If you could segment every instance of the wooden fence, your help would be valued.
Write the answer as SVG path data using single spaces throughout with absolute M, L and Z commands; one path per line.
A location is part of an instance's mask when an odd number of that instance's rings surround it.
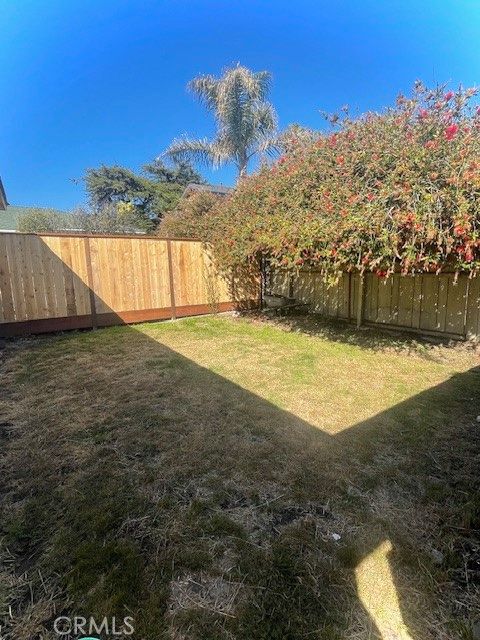
M 453 273 L 406 276 L 396 274 L 387 279 L 382 279 L 372 274 L 365 274 L 362 286 L 359 274 L 343 274 L 337 285 L 328 288 L 318 271 L 302 271 L 295 273 L 277 269 L 271 273 L 269 288 L 272 293 L 293 297 L 300 301 L 310 304 L 313 311 L 326 316 L 373 325 L 380 325 L 429 334 L 440 334 L 459 338 L 480 337 L 480 277 L 469 279 L 467 275 L 461 274 L 456 281 Z
M 257 274 L 243 274 L 235 278 L 222 276 L 218 273 L 208 250 L 201 242 L 192 240 L 167 240 L 154 237 L 63 234 L 28 234 L 0 233 L 0 336 L 4 337 L 69 329 L 103 326 L 179 317 L 233 309 L 239 303 L 252 305 L 258 302 L 259 279 Z

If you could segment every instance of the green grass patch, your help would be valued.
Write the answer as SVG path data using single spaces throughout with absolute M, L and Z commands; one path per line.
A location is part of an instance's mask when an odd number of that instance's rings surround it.
M 137 637 L 241 640 L 370 638 L 374 624 L 357 596 L 355 569 L 387 540 L 392 547 L 390 568 L 400 606 L 412 637 L 466 638 L 472 627 L 480 577 L 476 558 L 480 525 L 478 397 L 480 382 L 477 353 L 473 349 L 424 343 L 410 338 L 395 338 L 296 319 L 275 323 L 225 317 L 200 318 L 35 338 L 7 347 L 3 365 L 5 404 L 1 421 L 6 424 L 0 485 L 0 573 L 3 625 L 14 637 L 29 638 L 32 620 L 43 635 L 51 634 L 55 610 L 83 616 L 134 616 Z

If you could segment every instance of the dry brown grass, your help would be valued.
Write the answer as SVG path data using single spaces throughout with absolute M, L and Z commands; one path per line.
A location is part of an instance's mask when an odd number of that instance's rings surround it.
M 144 638 L 365 639 L 378 637 L 379 631 L 358 597 L 354 570 L 389 544 L 388 562 L 405 630 L 416 640 L 471 638 L 480 602 L 480 500 L 478 496 L 480 453 L 478 354 L 473 347 L 436 345 L 312 323 L 311 319 L 291 319 L 282 325 L 222 317 L 120 328 L 19 341 L 8 345 L 2 355 L 1 475 L 2 527 L 0 604 L 6 638 L 51 638 L 52 620 L 63 611 L 84 615 L 134 615 L 137 636 Z

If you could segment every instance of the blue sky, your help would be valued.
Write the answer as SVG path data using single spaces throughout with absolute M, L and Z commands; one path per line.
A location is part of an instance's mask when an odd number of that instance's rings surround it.
M 476 0 L 343 0 L 194 0 L 1 0 L 0 79 L 0 171 L 10 204 L 52 206 L 67 209 L 85 201 L 83 186 L 75 183 L 88 167 L 117 163 L 136 169 L 162 152 L 174 137 L 186 132 L 196 136 L 212 135 L 213 123 L 203 108 L 184 89 L 188 80 L 201 73 L 219 74 L 223 68 L 238 61 L 255 70 L 271 70 L 274 80 L 271 99 L 277 109 L 281 128 L 295 121 L 318 129 L 324 125 L 319 110 L 333 111 L 346 103 L 359 112 L 391 105 L 399 91 L 407 92 L 417 77 L 429 84 L 446 81 L 471 87 L 479 82 L 480 3 Z M 233 168 L 203 172 L 210 181 L 233 184 Z

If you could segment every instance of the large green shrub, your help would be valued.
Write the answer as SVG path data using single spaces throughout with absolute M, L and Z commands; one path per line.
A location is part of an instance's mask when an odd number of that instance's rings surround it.
M 36 232 L 51 232 L 64 230 L 72 226 L 72 218 L 66 214 L 51 208 L 29 207 L 18 216 L 16 224 L 17 231 L 33 233 Z
M 207 215 L 217 203 L 221 201 L 222 196 L 217 195 L 209 191 L 193 191 L 182 197 L 175 210 L 165 214 L 160 223 L 157 229 L 159 235 L 163 237 L 180 238 L 204 238 L 206 234 L 205 225 Z
M 288 154 L 281 157 L 275 165 L 241 181 L 236 191 L 209 216 L 209 237 L 213 241 L 218 258 L 226 267 L 255 259 L 261 254 L 268 254 L 273 262 L 286 267 L 316 265 L 333 276 L 342 270 L 374 271 L 381 277 L 400 269 L 403 273 L 439 271 L 448 267 L 477 273 L 480 267 L 480 109 L 475 110 L 471 100 L 477 91 L 473 89 L 444 92 L 445 88 L 429 90 L 417 82 L 412 98 L 399 96 L 395 107 L 382 114 L 370 113 L 355 120 L 346 116 L 331 118 L 337 129 L 308 145 L 294 143 Z

